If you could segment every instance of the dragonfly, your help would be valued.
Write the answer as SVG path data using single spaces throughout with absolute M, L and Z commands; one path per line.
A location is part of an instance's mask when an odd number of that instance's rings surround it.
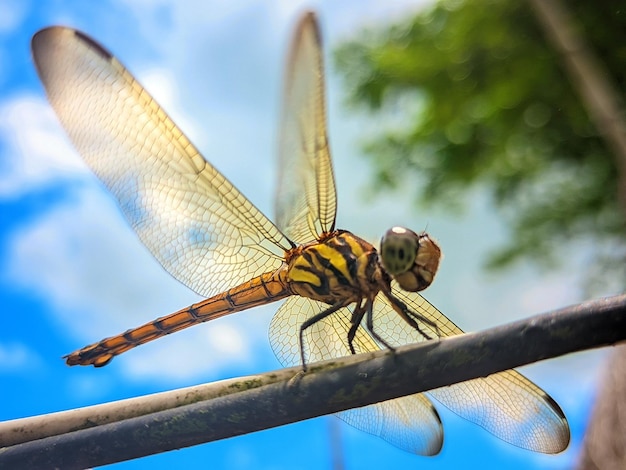
M 315 13 L 309 11 L 299 20 L 288 55 L 279 141 L 279 169 L 275 224 L 260 211 L 203 156 L 150 95 L 112 54 L 84 33 L 64 27 L 49 27 L 38 32 L 32 39 L 33 59 L 49 100 L 75 148 L 116 199 L 127 220 L 140 239 L 170 274 L 206 299 L 171 314 L 90 345 L 64 356 L 68 365 L 105 366 L 115 357 L 137 346 L 191 326 L 260 305 L 284 299 L 270 323 L 270 343 L 279 360 L 286 365 L 294 365 L 355 354 L 461 334 L 462 330 L 418 293 L 432 283 L 439 264 L 440 247 L 426 234 L 395 226 L 383 235 L 379 249 L 349 231 L 336 229 L 337 195 L 327 133 L 323 54 L 320 30 Z M 567 447 L 571 433 L 561 408 L 547 393 L 517 371 L 509 371 L 340 413 L 339 417 L 355 427 L 381 437 L 400 448 L 419 455 L 437 455 L 443 444 L 443 425 L 432 398 L 501 439 L 516 446 L 543 453 L 558 453 Z

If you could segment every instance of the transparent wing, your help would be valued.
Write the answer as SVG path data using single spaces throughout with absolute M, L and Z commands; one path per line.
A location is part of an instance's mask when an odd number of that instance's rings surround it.
M 283 232 L 297 243 L 304 243 L 317 239 L 321 233 L 331 231 L 334 227 L 336 211 L 336 190 L 327 136 L 324 83 L 324 70 L 318 25 L 314 13 L 308 13 L 299 22 L 288 58 L 285 89 L 279 140 L 279 174 L 276 198 L 276 222 Z
M 410 452 L 422 455 L 434 455 L 440 451 L 443 441 L 443 431 L 438 414 L 430 401 L 422 394 L 417 394 L 339 413 L 339 417 L 356 428 L 381 437 L 396 446 Z M 329 306 L 303 297 L 294 296 L 287 299 L 274 316 L 270 326 L 270 341 L 276 355 L 283 365 L 296 365 L 300 363 L 300 352 L 298 340 L 300 325 L 307 319 Z M 351 311 L 347 308 L 343 308 L 329 317 L 313 325 L 305 331 L 304 344 L 307 360 L 310 362 L 350 355 L 347 343 L 347 335 L 350 325 Z M 357 352 L 364 352 L 380 349 L 364 329 L 360 327 L 354 340 L 354 345 Z
M 556 453 L 565 449 L 569 442 L 569 427 L 562 411 L 556 403 L 549 395 L 520 373 L 513 370 L 509 370 L 484 378 L 480 378 L 427 392 L 458 415 L 481 426 L 499 438 L 519 447 L 539 452 Z M 375 303 L 374 326 L 376 332 L 392 345 L 400 345 L 425 340 L 418 332 L 408 326 L 392 308 L 387 299 L 379 295 Z M 405 292 L 396 287 L 393 293 L 411 309 L 436 323 L 442 336 L 453 336 L 464 332 L 419 294 Z M 434 337 L 436 333 L 426 325 L 419 325 Z
M 127 219 L 149 250 L 172 275 L 203 296 L 208 297 L 281 265 L 285 250 L 291 247 L 288 239 L 201 155 L 153 99 L 120 63 L 98 44 L 81 33 L 67 28 L 53 27 L 38 32 L 32 40 L 33 56 L 49 99 L 68 135 L 86 162 L 116 198 Z

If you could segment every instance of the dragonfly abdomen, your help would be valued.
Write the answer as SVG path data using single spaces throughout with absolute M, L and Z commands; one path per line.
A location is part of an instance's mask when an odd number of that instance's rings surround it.
M 276 301 L 293 294 L 286 280 L 287 269 L 283 267 L 276 271 L 263 274 L 229 290 L 148 323 L 115 336 L 110 337 L 71 353 L 65 357 L 67 365 L 93 365 L 97 367 L 103 366 L 111 361 L 113 357 L 140 345 L 194 325 L 260 305 Z
M 355 302 L 363 298 L 365 294 L 378 290 L 377 284 L 374 278 L 374 272 L 379 269 L 377 252 L 374 246 L 349 232 L 345 231 L 337 231 L 322 238 L 319 242 L 300 247 L 288 261 L 289 265 L 287 277 L 292 289 L 296 294 L 333 305 L 339 302 Z

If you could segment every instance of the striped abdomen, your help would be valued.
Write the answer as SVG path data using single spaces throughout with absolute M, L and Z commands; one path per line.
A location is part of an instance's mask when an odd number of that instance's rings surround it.
M 97 367 L 106 365 L 113 357 L 145 343 L 196 324 L 211 320 L 256 306 L 282 299 L 292 294 L 286 281 L 287 272 L 284 267 L 274 272 L 266 273 L 227 291 L 192 305 L 181 310 L 115 336 L 110 337 L 71 353 L 65 357 L 67 365 L 93 365 Z

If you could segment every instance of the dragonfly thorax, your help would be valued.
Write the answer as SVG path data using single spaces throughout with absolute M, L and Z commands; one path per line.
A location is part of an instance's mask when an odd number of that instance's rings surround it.
M 379 258 L 376 248 L 364 240 L 347 231 L 335 231 L 314 243 L 298 247 L 288 259 L 288 272 L 287 277 L 293 293 L 330 304 L 358 302 L 365 297 L 373 298 L 381 288 L 381 284 L 390 282 L 379 262 Z

